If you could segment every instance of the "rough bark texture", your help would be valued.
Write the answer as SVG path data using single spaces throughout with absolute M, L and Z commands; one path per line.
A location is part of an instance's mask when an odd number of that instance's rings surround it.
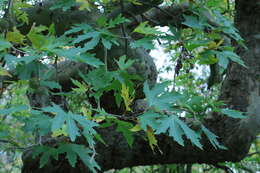
M 236 12 L 235 23 L 246 43 L 248 50 L 238 47 L 237 52 L 243 59 L 248 68 L 245 68 L 235 63 L 231 63 L 221 91 L 220 99 L 225 101 L 228 107 L 248 112 L 248 118 L 241 120 L 236 120 L 215 114 L 208 116 L 204 121 L 205 126 L 212 130 L 216 134 L 220 137 L 220 140 L 229 150 L 215 150 L 204 135 L 202 138 L 203 150 L 196 148 L 187 139 L 184 147 L 180 146 L 169 137 L 164 135 L 158 136 L 159 146 L 163 153 L 153 153 L 148 144 L 142 137 L 141 133 L 136 135 L 134 146 L 130 149 L 121 133 L 116 132 L 114 127 L 110 127 L 105 129 L 97 129 L 107 143 L 107 146 L 100 143 L 96 144 L 96 150 L 99 154 L 95 157 L 102 169 L 102 171 L 114 168 L 118 169 L 131 166 L 176 163 L 205 163 L 212 164 L 225 161 L 239 161 L 244 158 L 247 153 L 251 143 L 256 135 L 260 130 L 260 108 L 258 105 L 260 102 L 260 87 L 259 83 L 260 77 L 260 42 L 259 38 L 260 26 L 260 5 L 256 1 L 250 0 L 246 1 L 242 0 L 236 0 Z M 31 21 L 48 25 L 52 22 L 62 23 L 62 25 L 57 25 L 57 28 L 61 34 L 74 23 L 79 22 L 95 21 L 95 15 L 89 15 L 83 12 L 71 11 L 70 18 L 66 18 L 67 23 L 61 22 L 67 14 L 60 12 L 51 15 L 49 10 L 43 7 L 32 8 L 29 12 L 32 16 Z M 43 168 L 39 170 L 39 158 L 32 159 L 31 154 L 32 150 L 28 149 L 23 156 L 23 173 L 79 173 L 88 171 L 82 163 L 78 162 L 76 168 L 70 167 L 64 156 L 60 156 L 59 161 L 54 161 L 50 162 Z M 134 58 L 137 55 L 141 56 L 140 60 L 145 63 L 145 74 L 141 69 L 137 69 L 141 67 L 136 64 L 136 72 L 141 72 L 145 79 L 151 79 L 151 85 L 155 82 L 156 76 L 155 67 L 151 57 L 147 53 L 141 50 L 131 50 Z M 170 13 L 174 16 L 165 16 L 166 14 L 159 10 L 153 9 L 144 15 L 161 25 L 165 25 L 165 20 L 171 22 L 178 13 Z M 77 75 L 72 71 L 70 72 L 60 73 L 59 80 L 62 85 L 67 84 L 68 78 Z M 123 46 L 117 48 L 113 48 L 110 52 L 112 57 L 113 51 L 118 48 L 120 52 L 115 54 L 117 58 L 122 52 Z M 138 9 L 138 13 L 142 13 L 149 9 L 147 7 Z M 183 8 L 171 8 L 183 12 Z M 181 20 L 177 17 L 175 21 L 179 24 Z M 79 143 L 84 143 L 83 139 L 78 139 Z M 77 68 L 88 69 L 85 67 L 81 66 Z M 25 26 L 24 31 L 28 30 Z M 155 1 L 159 4 L 161 1 Z M 45 15 L 44 19 L 40 18 Z

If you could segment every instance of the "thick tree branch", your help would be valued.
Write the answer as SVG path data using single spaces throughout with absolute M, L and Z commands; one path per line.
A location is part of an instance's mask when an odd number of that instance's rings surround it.
M 135 137 L 135 141 L 132 148 L 128 146 L 126 141 L 122 134 L 115 131 L 116 127 L 111 127 L 103 129 L 98 129 L 98 133 L 103 137 L 106 142 L 106 145 L 99 143 L 95 146 L 97 153 L 96 159 L 102 168 L 102 171 L 113 169 L 118 169 L 135 166 L 142 165 L 167 164 L 174 163 L 198 163 L 217 164 L 218 162 L 231 161 L 235 162 L 240 160 L 245 156 L 253 138 L 246 136 L 240 137 L 244 132 L 244 128 L 234 129 L 238 126 L 235 124 L 223 123 L 231 128 L 218 128 L 221 121 L 217 122 L 209 121 L 205 123 L 214 128 L 214 133 L 217 129 L 220 135 L 220 139 L 230 150 L 216 150 L 209 142 L 204 135 L 202 138 L 203 150 L 200 149 L 192 145 L 186 138 L 185 147 L 181 146 L 175 142 L 171 137 L 164 135 L 158 135 L 157 138 L 159 142 L 159 146 L 162 153 L 156 150 L 153 152 L 149 146 L 148 141 L 144 140 L 142 133 L 136 134 Z M 58 164 L 68 169 L 67 172 L 82 172 L 87 171 L 83 164 L 78 164 L 76 168 L 71 168 L 66 160 L 60 160 Z M 45 167 L 41 169 L 37 169 L 37 173 L 43 173 L 47 170 L 51 170 L 56 173 L 64 171 L 65 170 L 58 166 L 55 167 L 55 161 L 51 162 Z M 38 164 L 38 160 L 28 157 L 24 159 L 25 164 L 24 170 L 34 170 Z M 84 140 L 79 139 L 78 143 L 85 143 Z
M 183 15 L 185 14 L 188 15 L 192 14 L 191 7 L 192 6 L 188 3 L 183 3 L 179 4 L 174 4 L 170 6 L 165 6 L 154 8 L 150 10 L 143 14 L 148 18 L 146 19 L 148 19 L 152 21 L 151 25 L 168 26 L 169 24 L 178 28 L 184 27 L 187 27 L 182 24 L 184 21 Z M 207 20 L 207 23 L 215 27 L 219 27 L 220 26 L 214 19 L 208 11 L 207 9 L 204 9 L 201 15 Z
M 110 13 L 107 17 L 110 18 L 114 18 L 118 16 L 119 14 L 123 13 L 125 15 L 130 17 L 132 16 L 128 14 L 132 14 L 136 16 L 142 14 L 155 6 L 156 6 L 162 3 L 164 1 L 162 0 L 140 0 L 137 2 L 143 5 L 134 5 L 133 3 L 129 3 L 124 6 L 124 10 L 123 12 L 121 7 L 119 7 L 117 8 Z

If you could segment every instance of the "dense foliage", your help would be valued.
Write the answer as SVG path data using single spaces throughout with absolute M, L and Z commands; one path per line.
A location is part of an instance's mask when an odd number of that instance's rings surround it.
M 34 157 L 40 156 L 40 167 L 44 167 L 50 159 L 58 159 L 60 154 L 65 154 L 66 158 L 72 167 L 76 166 L 79 159 L 94 173 L 101 167 L 95 160 L 96 155 L 103 155 L 95 151 L 95 143 L 100 142 L 106 145 L 107 141 L 98 133 L 98 129 L 110 127 L 116 127 L 116 131 L 122 133 L 130 148 L 134 145 L 135 137 L 141 131 L 151 149 L 155 153 L 161 152 L 156 135 L 163 134 L 168 135 L 181 146 L 185 146 L 186 138 L 195 146 L 203 151 L 202 136 L 206 136 L 208 140 L 214 148 L 224 150 L 228 149 L 209 128 L 204 125 L 202 120 L 210 112 L 217 112 L 233 118 L 245 118 L 245 113 L 228 108 L 218 97 L 220 86 L 231 61 L 248 68 L 235 52 L 232 43 L 246 49 L 244 42 L 237 30 L 233 25 L 234 2 L 230 0 L 164 0 L 163 7 L 186 3 L 187 13 L 180 14 L 182 19 L 181 25 L 169 22 L 166 28 L 162 28 L 144 15 L 140 18 L 127 13 L 124 9 L 129 3 L 138 6 L 146 5 L 146 1 L 132 0 L 56 0 L 51 3 L 50 10 L 59 10 L 65 12 L 72 9 L 100 13 L 95 23 L 76 23 L 62 31 L 53 23 L 49 25 L 38 25 L 32 22 L 29 13 L 31 8 L 44 2 L 20 0 L 2 0 L 0 4 L 1 8 L 0 37 L 0 55 L 1 61 L 0 74 L 1 78 L 0 91 L 1 96 L 0 115 L 0 166 L 0 172 L 17 172 L 21 166 L 21 153 L 28 148 L 34 147 Z M 201 172 L 205 171 L 218 172 L 217 168 L 225 169 L 229 167 L 237 171 L 245 171 L 252 172 L 259 168 L 258 147 L 260 143 L 256 140 L 251 149 L 254 153 L 240 163 L 223 163 L 219 165 L 192 165 L 178 165 L 156 166 L 123 170 L 117 172 L 175 172 L 182 172 L 186 171 Z M 167 56 L 167 62 L 159 71 L 160 78 L 157 83 L 134 67 L 146 65 L 139 61 L 138 57 L 130 58 L 129 49 L 137 50 L 141 49 L 148 53 L 160 48 Z M 61 82 L 58 66 L 70 61 L 87 65 L 87 70 L 78 69 L 77 76 L 66 81 L 74 87 L 69 89 Z M 123 50 L 123 55 L 119 57 L 109 57 L 107 52 L 118 47 Z M 62 141 L 54 147 L 46 136 Z M 111 13 L 120 8 L 123 12 L 111 17 Z M 85 145 L 78 144 L 77 138 L 84 137 Z M 113 106 L 107 108 L 103 99 L 108 99 Z M 170 73 L 174 74 L 173 78 L 162 75 Z M 24 26 L 30 27 L 27 31 Z M 169 13 L 161 8 L 164 13 Z M 156 61 L 161 61 L 158 56 Z

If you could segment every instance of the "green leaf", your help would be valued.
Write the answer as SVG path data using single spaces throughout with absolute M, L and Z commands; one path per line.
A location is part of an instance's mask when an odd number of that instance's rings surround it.
M 104 63 L 98 59 L 92 54 L 88 53 L 84 53 L 82 54 L 77 58 L 76 59 L 77 61 L 82 62 L 83 62 L 90 65 L 94 67 L 99 67 L 103 65 L 104 65 Z
M 217 50 L 216 55 L 219 59 L 228 58 L 233 61 L 245 67 L 247 67 L 244 63 L 244 62 L 237 54 L 232 51 L 231 51 L 225 50 L 227 51 L 221 51 L 223 52 L 218 51 Z
M 99 37 L 100 33 L 96 31 L 91 31 L 93 32 L 88 32 L 82 35 L 77 36 L 77 37 L 78 38 L 74 39 L 73 44 L 79 43 L 88 39 L 93 38 Z
M 4 57 L 4 59 L 8 68 L 10 69 L 14 69 L 19 61 L 17 57 L 10 54 L 6 54 Z
M 100 38 L 98 35 L 97 37 L 93 37 L 91 40 L 84 44 L 83 50 L 84 49 L 86 51 L 93 49 L 95 47 L 96 47 L 100 40 Z
M 75 0 L 59 0 L 61 1 L 56 1 L 50 8 L 50 10 L 61 9 L 64 11 L 66 11 L 70 9 L 74 6 L 76 5 L 75 2 Z
M 79 136 L 80 136 L 79 130 L 73 118 L 74 115 L 73 114 L 64 112 L 59 106 L 54 104 L 52 107 L 48 107 L 42 108 L 43 111 L 53 113 L 55 114 L 55 116 L 52 121 L 52 131 L 54 131 L 58 129 L 62 128 L 63 125 L 66 125 L 67 127 L 66 129 L 69 136 L 71 140 L 71 141 L 75 141 L 76 137 Z
M 69 162 L 72 167 L 76 167 L 75 166 L 77 162 L 77 153 L 72 150 L 71 148 L 71 144 L 62 144 L 60 145 L 59 145 L 58 149 L 61 153 L 65 153 L 66 151 L 66 158 L 67 158 Z
M 235 118 L 246 118 L 246 116 L 244 116 L 242 112 L 239 111 L 226 108 L 223 109 L 222 108 L 220 112 L 230 117 Z
M 165 133 L 168 131 L 169 132 L 169 136 L 173 137 L 174 140 L 179 144 L 183 146 L 184 146 L 184 141 L 182 137 L 184 133 L 182 128 L 181 127 L 176 121 L 174 117 L 175 116 L 166 116 L 168 117 L 164 117 L 157 121 L 160 123 L 160 124 L 159 128 L 156 129 L 156 134 Z
M 32 43 L 32 46 L 37 49 L 39 49 L 47 45 L 48 43 L 49 45 L 49 41 L 48 38 L 45 37 L 49 37 L 44 35 L 43 36 L 42 32 L 48 30 L 49 28 L 45 26 L 41 25 L 36 27 L 33 25 L 30 31 L 27 35 L 27 36 Z
M 52 131 L 54 131 L 58 129 L 62 128 L 62 126 L 63 126 L 65 122 L 65 118 L 66 114 L 59 106 L 54 104 L 52 107 L 48 107 L 42 108 L 43 111 L 48 112 L 55 114 L 55 118 L 54 116 L 52 123 L 52 128 L 51 126 Z
M 153 129 L 158 129 L 159 125 L 159 122 L 157 120 L 159 117 L 160 119 L 162 115 L 159 114 L 152 111 L 149 111 L 144 113 L 138 117 L 140 124 L 141 128 L 145 131 L 147 131 L 147 127 L 149 126 Z
M 134 127 L 133 126 L 131 123 L 119 120 L 115 120 L 116 124 L 117 122 L 117 127 L 116 131 L 121 132 L 126 139 L 129 146 L 132 147 L 134 141 L 133 132 L 129 130 Z
M 51 89 L 61 89 L 61 87 L 59 83 L 52 81 L 40 81 L 40 85 L 43 86 L 45 86 Z
M 28 106 L 26 105 L 17 105 L 19 106 L 14 106 L 10 108 L 6 109 L 1 109 L 0 111 L 0 115 L 7 115 L 10 114 L 8 115 L 14 114 L 14 113 L 23 111 L 28 110 Z
M 202 25 L 201 21 L 199 21 L 197 17 L 193 16 L 191 16 L 183 15 L 185 19 L 185 22 L 184 20 L 183 24 L 192 28 L 198 29 L 202 30 L 200 29 L 203 29 L 203 25 Z
M 206 47 L 208 45 L 208 41 L 206 40 L 187 40 L 189 41 L 184 43 L 186 44 L 184 45 L 186 49 L 189 49 L 187 50 L 191 51 L 197 48 L 202 47 Z
M 60 57 L 64 57 L 72 60 L 76 60 L 84 50 L 81 48 L 70 48 L 68 49 L 57 49 L 53 50 L 53 53 L 57 54 Z
M 218 140 L 217 141 L 218 136 L 217 136 L 208 129 L 203 125 L 202 126 L 202 130 L 209 140 L 212 145 L 213 145 L 215 149 L 227 149 L 226 147 L 220 144 Z
M 83 23 L 81 24 L 76 24 L 70 29 L 64 33 L 64 35 L 68 35 L 80 32 L 81 31 L 87 31 L 85 32 L 93 31 L 92 27 L 90 25 Z
M 72 116 L 72 117 L 76 122 L 80 124 L 83 129 L 83 132 L 82 133 L 91 147 L 92 146 L 96 143 L 95 142 L 93 138 L 94 136 L 98 135 L 94 128 L 94 127 L 98 127 L 100 125 L 90 120 L 86 119 L 86 117 L 80 115 L 74 114 L 70 116 Z
M 214 64 L 218 61 L 216 57 L 215 56 L 215 51 L 209 50 L 205 50 L 207 51 L 204 51 L 199 54 L 199 59 L 200 57 L 199 62 L 201 64 Z
M 155 28 L 148 26 L 148 22 L 146 21 L 147 22 L 143 22 L 138 25 L 134 30 L 133 32 L 135 32 L 146 35 L 152 35 L 161 34 L 163 33 L 159 31 Z
M 81 82 L 77 80 L 71 79 L 72 83 L 78 88 L 73 88 L 73 91 L 75 91 L 79 93 L 85 94 L 88 90 L 88 86 L 83 82 L 82 84 Z
M 9 41 L 5 40 L 1 37 L 0 38 L 0 51 L 2 51 L 11 47 L 12 45 Z
M 177 41 L 181 39 L 182 31 L 182 29 L 179 29 L 175 27 L 170 25 L 169 28 L 171 32 L 173 35 L 171 35 L 172 40 L 173 40 Z
M 41 154 L 42 152 L 43 154 L 41 155 L 40 162 L 40 168 L 43 168 L 44 164 L 45 166 L 47 162 L 52 158 L 56 160 L 58 160 L 59 151 L 55 148 L 50 147 L 46 146 L 38 146 L 34 148 L 33 157 L 35 157 Z
M 176 122 L 179 124 L 182 129 L 183 129 L 184 133 L 188 139 L 190 139 L 192 143 L 196 145 L 198 148 L 203 149 L 202 144 L 200 142 L 200 137 L 201 139 L 200 135 L 197 134 L 182 121 L 176 117 L 174 117 Z
M 40 168 L 41 168 L 52 158 L 56 160 L 58 160 L 58 155 L 64 153 L 66 153 L 66 157 L 72 167 L 75 167 L 77 161 L 77 157 L 79 157 L 83 162 L 92 172 L 96 173 L 96 170 L 100 170 L 100 168 L 96 161 L 89 155 L 93 153 L 92 152 L 89 148 L 84 147 L 86 146 L 75 144 L 61 144 L 57 147 L 59 148 L 54 148 L 46 146 L 38 146 L 34 148 L 33 154 L 33 158 L 34 158 L 42 153 L 40 161 Z
M 127 61 L 126 56 L 121 56 L 119 59 L 119 61 L 115 60 L 121 70 L 125 70 L 130 67 L 132 66 L 132 65 L 135 61 L 130 59 L 128 60 Z
M 217 56 L 218 60 L 218 64 L 225 69 L 227 69 L 227 67 L 229 63 L 229 59 L 223 56 Z
M 92 88 L 97 91 L 97 90 L 102 89 L 110 85 L 112 80 L 113 80 L 113 76 L 111 72 L 107 72 L 104 68 L 101 68 L 90 71 L 87 75 L 80 77 L 83 77 L 84 81 L 90 85 L 94 87 Z
M 96 169 L 100 170 L 101 169 L 97 163 L 90 155 L 91 153 L 92 155 L 92 151 L 85 147 L 86 146 L 74 144 L 70 144 L 71 149 L 75 152 L 76 152 L 79 157 L 83 162 L 91 171 L 95 173 L 97 172 Z
M 107 24 L 107 20 L 105 16 L 102 16 L 98 18 L 97 22 L 98 26 L 103 27 L 105 27 Z
M 102 43 L 105 48 L 109 50 L 111 49 L 112 45 L 112 43 L 108 40 L 104 38 L 102 38 Z
M 120 14 L 114 19 L 110 19 L 108 24 L 108 28 L 112 28 L 116 26 L 117 25 L 128 22 L 130 22 L 130 20 L 122 16 L 122 14 Z
M 153 49 L 155 48 L 153 42 L 152 43 L 153 39 L 154 38 L 143 38 L 141 39 L 140 39 L 130 43 L 131 48 L 137 48 L 142 47 L 147 50 Z
M 40 111 L 32 110 L 31 112 L 31 116 L 27 118 L 26 119 L 24 129 L 26 132 L 30 132 L 35 133 L 35 132 L 39 133 L 40 136 L 43 136 L 51 132 L 51 127 L 52 121 L 51 117 L 44 115 L 44 113 Z
M 65 116 L 67 128 L 67 133 L 69 134 L 71 141 L 75 141 L 76 137 L 79 136 L 80 136 L 79 130 L 73 118 L 74 115 L 71 113 L 69 113 Z
M 168 93 L 167 88 L 170 83 L 169 82 L 165 82 L 157 84 L 151 89 L 150 90 L 147 81 L 146 83 L 145 81 L 143 90 L 147 99 L 149 107 L 152 107 L 156 109 L 157 110 L 172 110 L 173 104 L 177 102 L 182 97 L 179 93 L 175 92 L 169 92 Z

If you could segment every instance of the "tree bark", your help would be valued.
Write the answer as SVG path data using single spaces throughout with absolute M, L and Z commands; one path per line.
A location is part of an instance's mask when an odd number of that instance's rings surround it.
M 204 119 L 204 125 L 220 137 L 219 139 L 229 150 L 217 150 L 211 145 L 206 137 L 202 136 L 203 151 L 194 146 L 187 140 L 184 147 L 174 142 L 171 137 L 164 135 L 158 135 L 159 146 L 162 153 L 158 151 L 153 152 L 150 148 L 148 142 L 144 140 L 141 133 L 136 134 L 134 143 L 132 148 L 130 148 L 121 133 L 115 132 L 115 127 L 111 127 L 103 129 L 97 129 L 98 133 L 102 136 L 107 143 L 107 145 L 99 143 L 95 146 L 97 154 L 96 159 L 103 171 L 111 169 L 118 169 L 141 165 L 165 164 L 176 163 L 202 163 L 215 164 L 219 162 L 229 161 L 236 162 L 244 158 L 248 152 L 250 146 L 255 137 L 260 131 L 260 87 L 259 83 L 260 79 L 260 41 L 259 37 L 260 29 L 260 4 L 252 0 L 245 1 L 241 0 L 236 0 L 236 7 L 235 25 L 239 30 L 248 48 L 247 50 L 238 45 L 237 52 L 244 61 L 248 68 L 245 68 L 235 63 L 231 62 L 221 90 L 220 99 L 224 101 L 229 108 L 240 110 L 248 113 L 248 118 L 241 120 L 233 119 L 216 113 L 212 113 Z M 39 158 L 31 158 L 32 150 L 28 149 L 23 156 L 23 173 L 73 173 L 88 172 L 87 168 L 79 161 L 76 167 L 72 168 L 68 163 L 64 156 L 60 156 L 58 161 L 52 160 L 43 168 L 39 169 Z M 158 23 L 164 24 L 164 20 L 171 21 L 174 19 L 175 12 L 172 17 L 163 18 L 162 12 L 152 10 L 146 13 L 147 16 Z M 83 12 L 72 12 L 71 21 L 76 22 L 88 22 L 86 21 L 94 16 L 82 19 L 81 16 L 88 16 Z M 35 15 L 31 21 L 42 22 L 47 25 L 51 23 L 50 18 L 41 19 L 39 13 L 32 8 L 30 13 Z M 72 23 L 67 23 L 62 26 L 57 25 L 57 29 L 62 33 L 71 26 Z M 76 74 L 72 72 L 60 77 L 62 86 L 68 78 Z M 62 23 L 58 12 L 56 17 L 52 15 L 53 22 L 59 19 L 58 22 Z M 50 16 L 49 11 L 41 7 L 45 16 Z M 138 13 L 143 13 L 150 8 L 146 6 L 146 8 L 139 9 Z M 78 139 L 78 143 L 85 143 L 83 139 Z M 149 67 L 153 68 L 153 62 L 150 63 Z M 181 20 L 176 20 L 181 25 Z M 143 56 L 149 56 L 146 52 Z M 116 50 L 112 49 L 110 54 Z M 29 30 L 25 28 L 24 31 Z

